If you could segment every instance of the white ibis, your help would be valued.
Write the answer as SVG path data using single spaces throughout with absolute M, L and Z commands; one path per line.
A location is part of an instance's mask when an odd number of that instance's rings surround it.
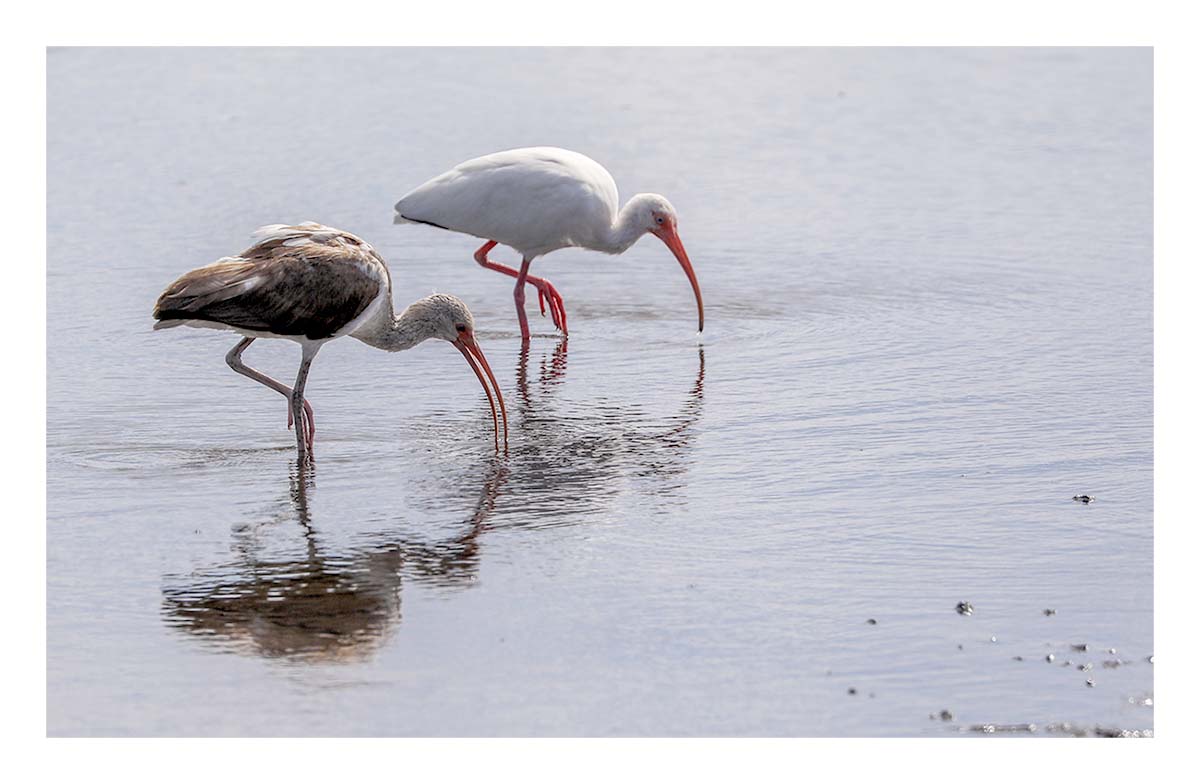
M 581 153 L 553 147 L 533 147 L 499 152 L 469 160 L 415 188 L 396 203 L 394 223 L 421 223 L 487 240 L 473 256 L 481 266 L 517 278 L 514 296 L 524 342 L 530 337 L 524 306 L 526 283 L 537 288 L 542 316 L 548 300 L 554 325 L 567 334 L 567 321 L 562 298 L 548 280 L 528 275 L 532 259 L 563 247 L 579 247 L 620 255 L 646 233 L 655 234 L 672 251 L 691 283 L 697 303 L 700 331 L 705 323 L 700 287 L 677 230 L 677 213 L 665 196 L 638 193 L 620 208 L 616 184 L 606 168 Z M 523 256 L 520 270 L 487 259 L 488 252 L 497 244 L 508 245 Z
M 411 304 L 398 316 L 394 315 L 390 273 L 376 249 L 355 235 L 310 221 L 294 226 L 279 224 L 264 226 L 254 233 L 255 243 L 240 254 L 188 272 L 170 285 L 159 298 L 154 309 L 155 329 L 182 325 L 233 330 L 245 337 L 225 357 L 232 369 L 290 398 L 288 426 L 295 422 L 299 457 L 311 456 L 315 427 L 312 409 L 303 396 L 308 370 L 319 349 L 328 341 L 347 335 L 386 351 L 403 351 L 433 337 L 450 342 L 462 353 L 483 386 L 492 411 L 497 450 L 500 443 L 500 427 L 495 409 L 498 400 L 507 443 L 507 420 L 501 391 L 475 338 L 472 314 L 464 303 L 448 294 L 434 294 Z M 257 338 L 289 339 L 301 344 L 302 359 L 293 389 L 243 364 L 241 354 Z

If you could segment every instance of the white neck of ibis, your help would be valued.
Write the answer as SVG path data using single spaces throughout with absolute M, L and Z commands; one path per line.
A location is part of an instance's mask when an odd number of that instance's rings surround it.
M 392 352 L 407 350 L 434 336 L 435 329 L 425 318 L 407 311 L 399 316 L 395 316 L 392 304 L 388 301 L 377 316 L 369 320 L 353 333 L 354 337 L 373 347 Z
M 599 243 L 593 249 L 612 254 L 622 254 L 648 232 L 645 208 L 643 204 L 643 193 L 630 199 L 619 212 L 615 222 L 605 236 L 601 237 Z

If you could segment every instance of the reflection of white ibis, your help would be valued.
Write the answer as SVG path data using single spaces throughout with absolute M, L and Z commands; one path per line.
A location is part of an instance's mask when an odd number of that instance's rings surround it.
M 492 409 L 497 449 L 500 441 L 500 428 L 489 380 L 495 388 L 507 442 L 507 420 L 500 389 L 474 336 L 473 317 L 465 304 L 451 295 L 435 294 L 413 303 L 398 316 L 394 315 L 390 274 L 380 255 L 367 243 L 352 234 L 310 222 L 294 226 L 278 224 L 263 227 L 255 233 L 256 243 L 241 253 L 187 273 L 168 287 L 154 306 L 155 329 L 183 325 L 234 330 L 246 337 L 227 354 L 226 361 L 236 371 L 290 398 L 289 427 L 295 420 L 299 455 L 311 453 L 315 429 L 312 409 L 304 398 L 304 386 L 311 362 L 324 343 L 347 334 L 385 351 L 403 351 L 433 337 L 451 342 L 464 355 L 483 386 Z M 301 344 L 302 358 L 294 389 L 242 364 L 241 355 L 255 338 L 286 338 Z
M 543 316 L 548 299 L 554 324 L 566 335 L 567 327 L 562 297 L 548 281 L 528 274 L 532 259 L 563 247 L 581 247 L 613 254 L 623 253 L 647 232 L 659 237 L 675 255 L 692 285 L 698 307 L 699 329 L 703 330 L 703 303 L 699 285 L 678 233 L 676 212 L 666 198 L 656 194 L 637 194 L 619 208 L 617 187 L 611 175 L 600 164 L 579 153 L 552 147 L 538 147 L 505 151 L 469 160 L 419 186 L 397 201 L 395 223 L 422 223 L 488 240 L 475 252 L 475 260 L 482 266 L 517 278 L 514 296 L 524 342 L 530 335 L 524 308 L 525 283 L 536 287 Z M 509 245 L 523 256 L 520 270 L 488 260 L 487 253 L 497 244 Z

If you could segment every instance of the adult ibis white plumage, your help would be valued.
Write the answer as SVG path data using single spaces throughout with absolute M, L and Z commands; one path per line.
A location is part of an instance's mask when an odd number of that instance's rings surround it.
M 697 302 L 699 330 L 704 326 L 703 302 L 698 281 L 678 232 L 677 211 L 663 195 L 638 193 L 621 208 L 616 185 L 607 169 L 583 154 L 553 147 L 533 147 L 500 152 L 469 160 L 415 188 L 396 203 L 395 223 L 421 223 L 485 239 L 474 258 L 482 266 L 517 278 L 514 294 L 523 340 L 528 341 L 530 334 L 524 307 L 525 285 L 536 287 L 543 316 L 548 301 L 554 325 L 567 334 L 567 322 L 562 298 L 548 280 L 528 274 L 532 259 L 561 248 L 580 247 L 612 254 L 622 253 L 648 232 L 660 238 L 673 253 L 690 281 Z M 497 244 L 509 246 L 523 256 L 520 270 L 489 260 L 487 253 Z
M 304 390 L 309 367 L 321 346 L 345 334 L 385 351 L 404 351 L 432 337 L 450 342 L 461 352 L 485 389 L 491 407 L 497 450 L 500 444 L 501 418 L 507 442 L 507 420 L 501 391 L 475 338 L 473 317 L 466 305 L 453 296 L 438 293 L 414 302 L 398 316 L 394 314 L 390 273 L 381 257 L 372 246 L 353 234 L 309 221 L 295 226 L 279 224 L 264 226 L 255 233 L 256 242 L 240 254 L 188 272 L 170 285 L 157 301 L 154 311 L 155 329 L 182 325 L 233 330 L 245 337 L 225 356 L 230 368 L 290 398 L 288 425 L 296 424 L 297 449 L 302 460 L 311 455 L 315 430 L 312 408 L 305 399 Z M 292 339 L 302 347 L 302 360 L 293 388 L 243 364 L 241 354 L 257 338 Z

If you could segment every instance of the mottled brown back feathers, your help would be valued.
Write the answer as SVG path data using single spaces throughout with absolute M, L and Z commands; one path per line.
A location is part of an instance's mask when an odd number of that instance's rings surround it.
M 308 222 L 297 226 L 271 226 L 258 230 L 259 241 L 239 255 L 187 273 L 169 286 L 156 303 L 154 316 L 158 321 L 195 320 L 216 322 L 238 328 L 287 336 L 303 336 L 312 340 L 330 338 L 359 316 L 390 282 L 385 264 L 370 245 L 350 234 Z

